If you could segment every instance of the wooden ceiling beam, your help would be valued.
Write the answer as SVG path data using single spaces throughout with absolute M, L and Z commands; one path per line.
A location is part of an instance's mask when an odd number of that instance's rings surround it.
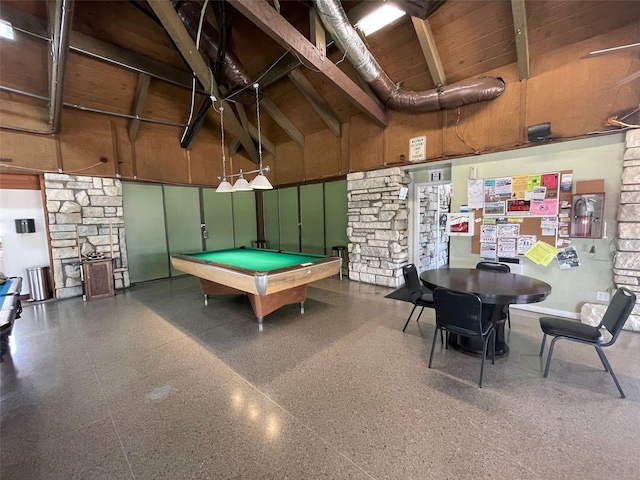
M 341 138 L 341 126 L 340 122 L 328 104 L 324 99 L 317 91 L 299 68 L 292 71 L 289 75 L 290 79 L 317 113 L 327 125 L 334 135 Z
M 273 155 L 276 155 L 275 149 L 275 145 L 265 137 L 262 131 L 258 136 L 258 131 L 255 125 L 254 125 L 249 121 L 243 104 L 236 103 L 236 108 L 238 112 L 239 117 L 244 129 L 248 132 L 253 139 L 257 141 L 261 140 L 263 148 Z
M 150 82 L 150 76 L 146 74 L 142 73 L 139 76 L 136 88 L 134 95 L 132 111 L 132 115 L 139 116 L 142 114 L 145 106 Z M 129 120 L 128 135 L 131 142 L 135 142 L 137 137 L 138 128 L 141 120 L 134 119 Z
M 29 34 L 41 37 L 44 39 L 50 39 L 50 37 L 45 20 L 39 18 L 28 13 L 3 4 L 1 10 L 2 19 L 8 21 L 19 31 L 21 30 Z
M 430 25 L 427 19 L 423 20 L 416 17 L 411 17 L 412 22 L 418 39 L 430 73 L 435 85 L 447 85 L 446 76 Z
M 524 80 L 529 78 L 529 50 L 527 24 L 526 13 L 525 0 L 511 0 L 511 5 L 513 17 L 517 58 L 519 77 L 520 80 Z
M 220 100 L 221 96 L 219 87 L 206 63 L 196 48 L 195 44 L 169 0 L 157 0 L 148 3 L 159 19 L 204 88 L 209 93 Z M 230 130 L 240 141 L 252 161 L 258 163 L 258 153 L 248 133 L 243 128 L 228 102 L 221 101 L 227 113 L 225 116 Z
M 238 151 L 241 144 L 238 138 L 236 137 L 230 142 L 229 147 L 229 155 L 231 156 L 235 155 Z
M 229 0 L 232 5 L 260 28 L 285 49 L 291 49 L 317 70 L 333 85 L 357 108 L 378 125 L 385 128 L 388 123 L 387 112 L 374 101 L 364 92 L 345 74 L 333 63 L 323 58 L 315 46 L 281 16 L 276 11 L 266 0 Z
M 318 11 L 314 8 L 309 9 L 310 31 L 310 40 L 313 45 L 315 45 L 319 52 L 322 59 L 326 59 L 326 33 L 323 25 L 317 12 Z
M 300 131 L 276 105 L 271 99 L 264 97 L 260 102 L 263 107 L 272 118 L 299 147 L 304 148 L 304 136 Z

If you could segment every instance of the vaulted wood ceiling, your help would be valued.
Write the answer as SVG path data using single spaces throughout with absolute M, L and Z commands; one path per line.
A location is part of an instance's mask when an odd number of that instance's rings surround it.
M 597 1 L 519 0 L 446 0 L 424 21 L 407 16 L 366 38 L 369 48 L 391 79 L 406 88 L 419 91 L 436 88 L 435 80 L 442 77 L 449 83 L 494 73 L 507 65 L 520 65 L 520 77 L 548 70 L 545 60 L 550 52 L 571 45 L 578 46 L 571 55 L 580 56 L 589 52 L 580 50 L 580 42 L 601 34 L 634 25 L 640 40 L 640 2 L 608 0 Z M 136 108 L 136 88 L 140 94 L 139 73 L 131 69 L 105 62 L 79 52 L 80 48 L 107 48 L 107 55 L 119 49 L 159 62 L 188 83 L 192 72 L 161 23 L 154 19 L 154 9 L 144 2 L 124 1 L 75 1 L 63 102 L 93 108 L 184 124 L 189 118 L 190 89 L 152 77 L 149 82 L 146 100 Z M 267 100 L 262 109 L 262 132 L 268 143 L 277 145 L 291 141 L 297 131 L 305 137 L 329 127 L 296 85 L 307 81 L 339 122 L 344 124 L 361 111 L 321 74 L 302 66 L 297 76 L 285 76 L 261 89 L 261 97 Z M 49 93 L 47 42 L 17 30 L 15 42 L 1 41 L 0 46 L 0 85 L 46 97 Z M 253 81 L 270 69 L 265 78 L 297 59 L 243 15 L 229 7 L 226 20 L 233 20 L 230 45 Z M 31 31 L 39 30 L 47 37 L 47 5 L 44 1 L 1 0 L 0 17 Z M 5 109 L 16 110 L 9 118 L 16 127 L 34 128 L 47 122 L 43 102 L 5 91 L 0 92 Z M 280 14 L 305 37 L 310 37 L 309 14 L 312 2 L 279 0 Z M 358 76 L 334 45 L 327 50 L 327 58 L 358 85 Z M 203 130 L 219 136 L 218 114 L 209 112 Z M 423 47 L 440 62 L 440 72 L 429 68 Z M 430 47 L 420 44 L 419 28 L 431 29 Z M 343 1 L 344 10 L 354 12 L 369 2 Z M 255 125 L 255 103 L 243 106 L 250 124 Z M 217 25 L 215 2 L 210 2 L 207 19 Z M 274 109 L 278 110 L 294 127 L 286 130 Z M 9 107 L 12 103 L 35 106 L 31 110 Z M 411 1 L 418 9 L 430 2 Z M 182 133 L 182 128 L 176 128 L 176 142 Z M 523 41 L 517 31 L 527 33 Z M 91 39 L 100 41 L 97 47 Z M 132 63 L 140 59 L 132 56 Z

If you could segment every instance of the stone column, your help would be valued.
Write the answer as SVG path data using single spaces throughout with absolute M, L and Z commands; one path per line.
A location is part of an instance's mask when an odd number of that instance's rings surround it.
M 621 192 L 617 216 L 618 224 L 618 250 L 614 257 L 614 282 L 617 288 L 623 286 L 635 292 L 640 301 L 640 129 L 626 132 L 626 149 L 623 160 L 623 168 Z M 581 310 L 581 321 L 593 325 L 598 325 L 606 309 L 606 305 L 586 303 Z M 640 303 L 637 303 L 631 315 L 625 325 L 625 330 L 640 331 Z
M 45 173 L 45 190 L 54 272 L 54 286 L 57 298 L 64 298 L 82 295 L 82 287 L 79 252 L 84 255 L 96 252 L 110 256 L 113 249 L 114 267 L 114 279 L 116 290 L 130 286 L 126 247 L 123 208 L 122 186 L 120 180 L 106 178 Z
M 408 201 L 399 198 L 401 188 L 408 187 L 412 179 L 399 168 L 395 167 L 376 171 L 352 173 L 347 175 L 348 205 L 348 224 L 347 233 L 350 242 L 348 246 L 349 256 L 349 278 L 361 282 L 396 288 L 403 284 L 402 269 L 409 259 L 408 245 Z

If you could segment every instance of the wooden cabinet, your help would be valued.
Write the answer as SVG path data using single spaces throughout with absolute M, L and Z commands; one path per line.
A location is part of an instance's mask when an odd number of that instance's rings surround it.
M 84 282 L 84 300 L 91 300 L 115 295 L 115 291 L 113 273 L 113 267 L 112 258 L 97 260 L 88 260 L 82 262 L 82 270 Z

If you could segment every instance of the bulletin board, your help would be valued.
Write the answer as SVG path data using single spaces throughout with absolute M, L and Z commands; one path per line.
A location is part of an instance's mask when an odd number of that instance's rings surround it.
M 475 189 L 482 188 L 482 192 L 476 191 L 476 196 L 481 195 L 473 203 L 476 223 L 472 239 L 471 252 L 489 258 L 522 256 L 526 250 L 538 240 L 560 247 L 564 245 L 564 238 L 568 238 L 573 179 L 572 170 L 565 171 L 482 179 L 475 182 Z

